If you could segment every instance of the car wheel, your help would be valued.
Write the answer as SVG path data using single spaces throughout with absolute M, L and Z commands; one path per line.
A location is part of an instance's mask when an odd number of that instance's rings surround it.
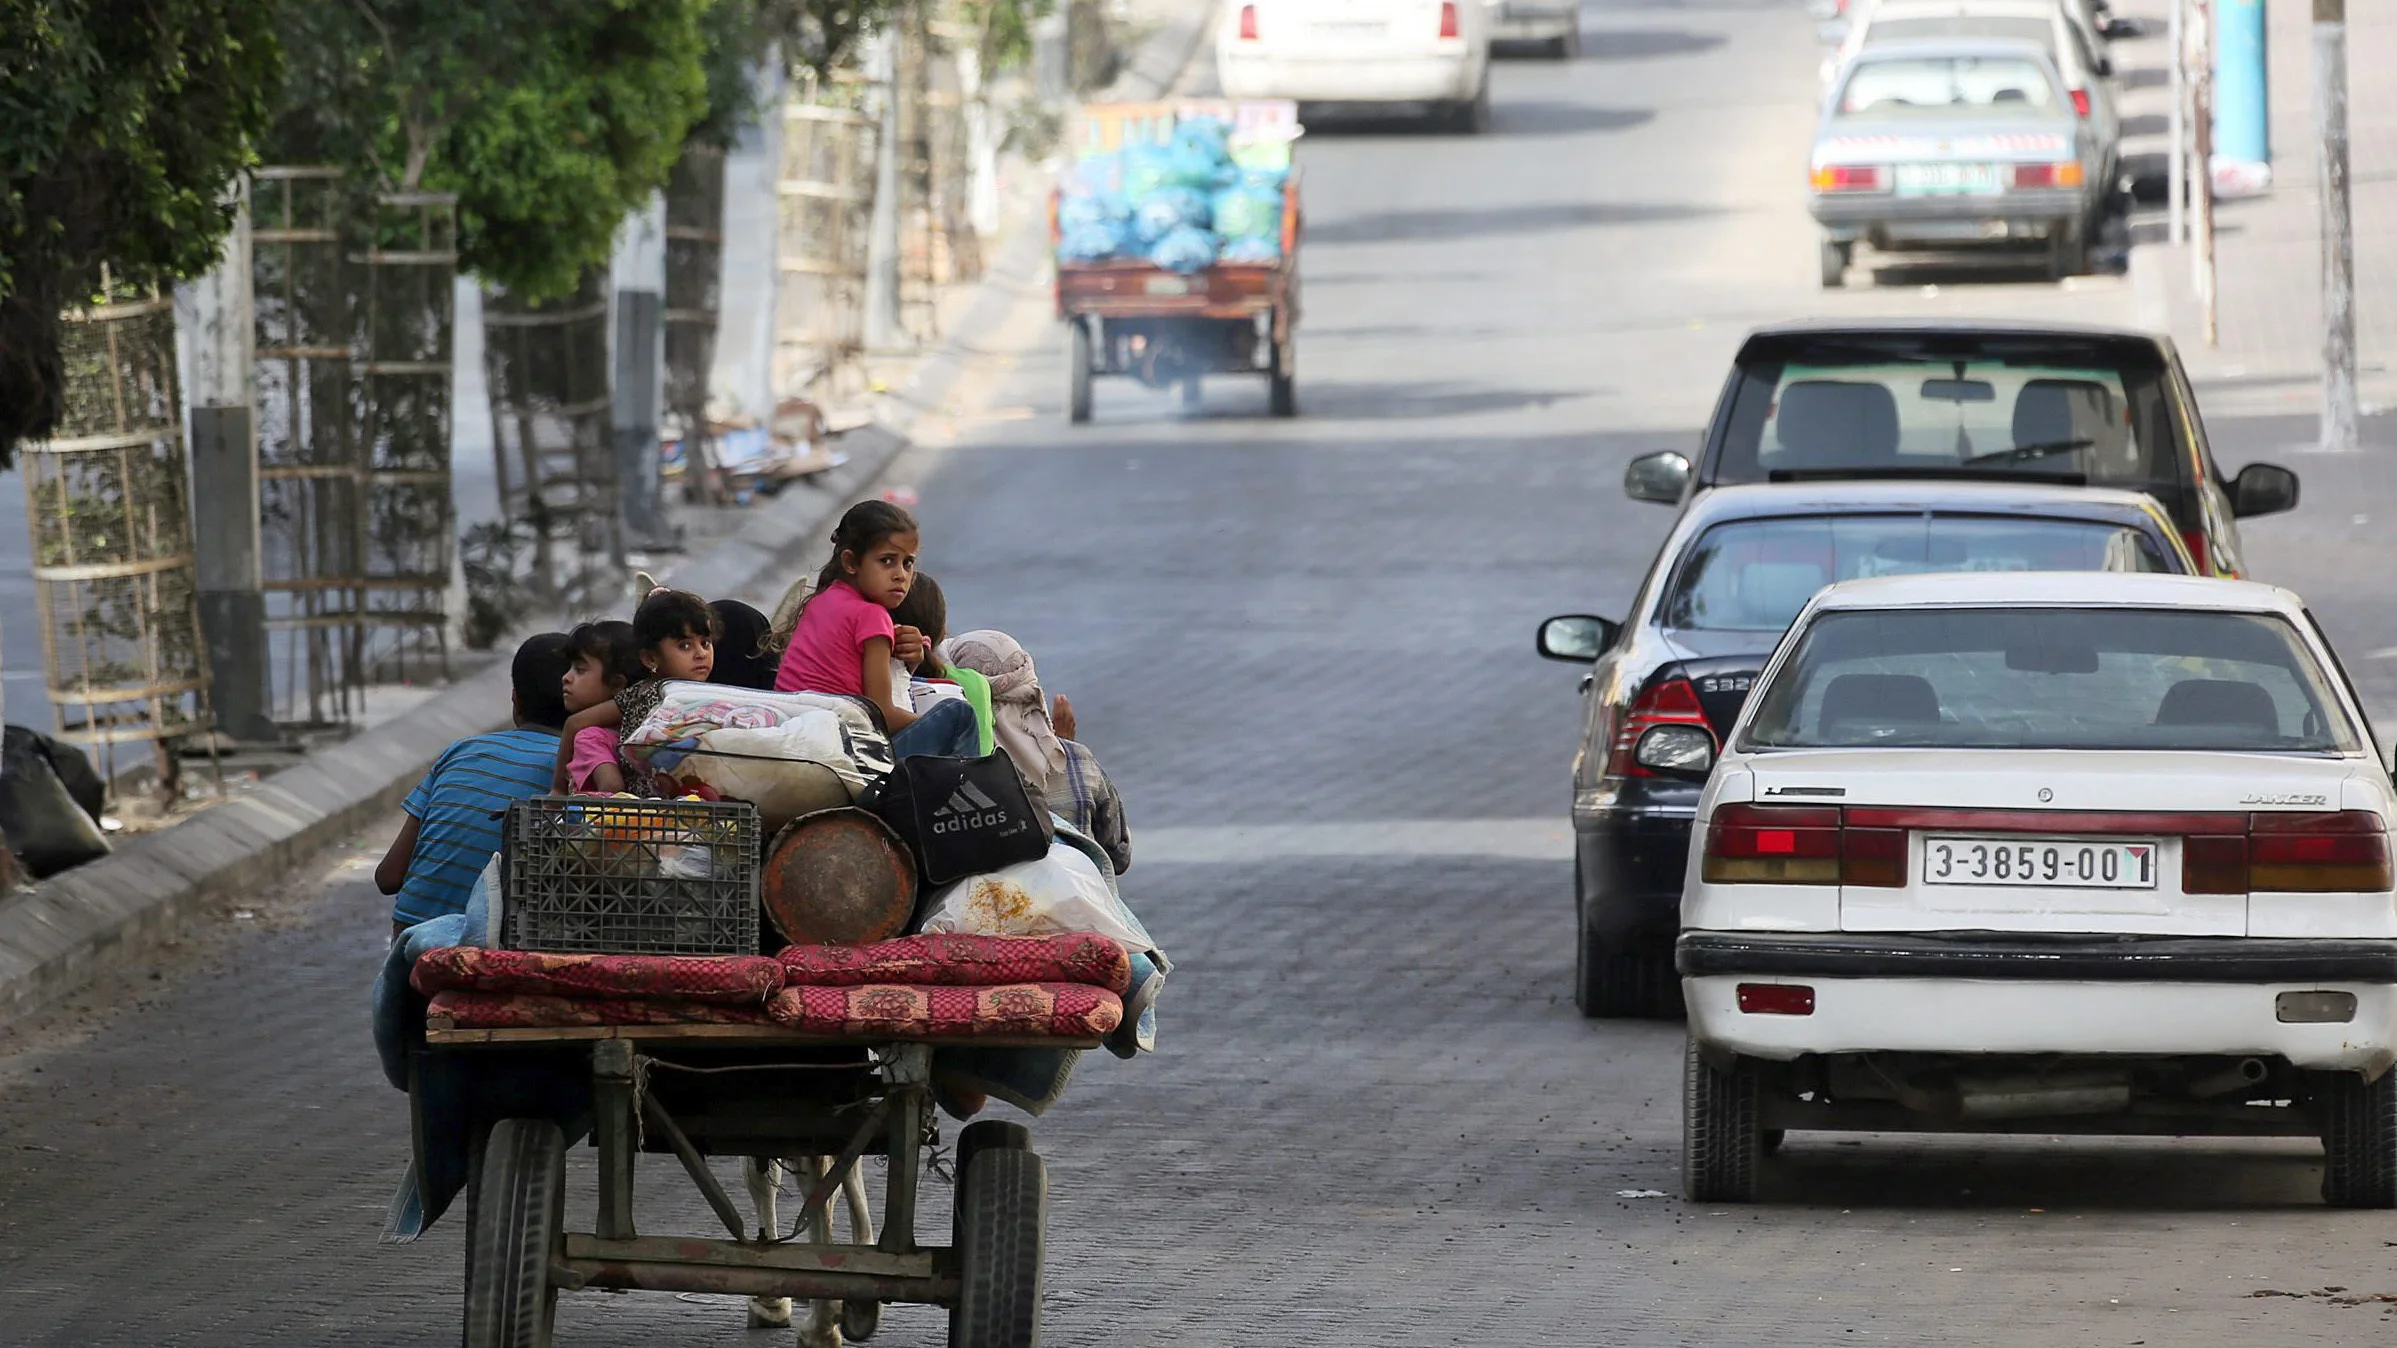
M 2325 1156 L 2322 1192 L 2327 1204 L 2338 1207 L 2383 1209 L 2397 1207 L 2397 1070 L 2368 1083 L 2356 1072 L 2327 1072 L 2316 1074 L 2314 1092 Z
M 1487 75 L 1477 93 L 1472 99 L 1444 106 L 1442 119 L 1452 129 L 1463 134 L 1478 135 L 1487 131 L 1490 119 L 1490 96 Z
M 1067 411 L 1070 423 L 1079 424 L 1089 422 L 1092 410 L 1092 374 L 1093 342 L 1088 319 L 1069 318 Z
M 2050 235 L 2048 264 L 2049 278 L 2058 281 L 2085 273 L 2088 269 L 2086 235 L 2079 223 L 2069 223 L 2061 226 Z
M 1753 1201 L 1758 1174 L 1763 1164 L 1765 1130 L 1761 1125 L 1762 1082 L 1757 1060 L 1733 1056 L 1723 1068 L 1708 1064 L 1692 1037 L 1685 1049 L 1683 1192 L 1690 1202 L 1743 1203 Z
M 1820 245 L 1819 265 L 1821 286 L 1826 290 L 1844 287 L 1846 272 L 1852 261 L 1853 244 L 1824 238 Z

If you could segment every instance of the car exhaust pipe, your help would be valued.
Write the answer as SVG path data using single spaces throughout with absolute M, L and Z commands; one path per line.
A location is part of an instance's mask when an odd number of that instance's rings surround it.
M 2133 1095 L 2128 1081 L 2052 1081 L 2012 1079 L 1958 1082 L 1957 1095 L 1958 1111 L 1966 1117 L 1988 1119 L 2115 1113 L 2127 1110 Z
M 2270 1073 L 2267 1065 L 2257 1058 L 2245 1058 L 2234 1064 L 2192 1079 L 2187 1083 L 2186 1090 L 2194 1098 L 2209 1098 L 2252 1089 L 2265 1081 Z

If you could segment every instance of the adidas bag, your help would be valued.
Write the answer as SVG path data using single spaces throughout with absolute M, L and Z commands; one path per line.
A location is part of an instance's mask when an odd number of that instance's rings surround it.
M 1055 828 L 1040 797 L 1029 789 L 1011 757 L 1002 751 L 974 759 L 921 755 L 904 758 L 863 803 L 892 827 L 914 854 L 924 888 L 930 888 L 1046 856 Z

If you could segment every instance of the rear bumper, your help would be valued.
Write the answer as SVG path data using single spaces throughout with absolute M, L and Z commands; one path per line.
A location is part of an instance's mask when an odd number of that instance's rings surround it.
M 2278 1056 L 2301 1068 L 2381 1073 L 2397 1061 L 2397 942 L 2376 940 L 2185 938 L 1958 941 L 1903 937 L 1692 932 L 1676 946 L 1692 1033 L 1703 1045 L 1773 1061 L 1829 1053 L 1901 1052 L 1962 1055 L 2054 1053 L 2129 1056 L 2233 1055 Z M 1811 1015 L 1753 1014 L 1739 1010 L 1736 989 L 1740 982 L 1805 982 L 1816 993 Z M 2278 1019 L 2279 993 L 2345 991 L 2357 999 L 2353 1019 L 2335 1023 L 2289 1023 Z
M 1579 7 L 1577 3 L 1541 3 L 1537 0 L 1509 0 L 1491 11 L 1493 23 L 1492 35 L 1495 40 L 1508 41 L 1550 40 L 1577 32 L 1579 23 Z
M 1335 103 L 1408 103 L 1470 100 L 1479 93 L 1485 74 L 1483 57 L 1467 47 L 1453 54 L 1371 59 L 1291 58 L 1218 51 L 1218 72 L 1225 96 L 1233 98 L 1276 98 Z
M 1576 819 L 1576 849 L 1582 883 L 1583 919 L 1591 939 L 1611 949 L 1664 951 L 1671 948 L 1680 926 L 1680 907 L 1694 812 L 1668 809 L 1593 813 Z
M 1878 194 L 1817 194 L 1810 199 L 1810 213 L 1834 237 L 1909 242 L 1967 244 L 2044 238 L 2057 229 L 2080 222 L 2091 214 L 2092 198 L 2079 188 L 2012 192 L 1990 197 L 1936 197 L 1902 198 Z

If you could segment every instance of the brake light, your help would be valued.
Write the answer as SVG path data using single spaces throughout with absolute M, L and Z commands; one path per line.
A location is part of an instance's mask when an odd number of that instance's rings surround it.
M 2013 170 L 2013 185 L 2017 188 L 2077 188 L 2085 181 L 2082 166 L 2077 161 L 2051 164 L 2017 164 Z
M 2361 810 L 2310 814 L 2259 814 L 2249 817 L 2248 892 L 2374 892 L 2391 889 L 2394 880 L 2386 826 L 2376 814 Z
M 1440 19 L 1438 37 L 1445 39 L 1454 39 L 1460 36 L 1460 16 L 1456 0 L 1443 0 L 1440 12 Z
M 1880 166 L 1862 165 L 1858 166 L 1827 166 L 1814 168 L 1811 175 L 1812 189 L 1819 193 L 1881 190 L 1883 175 Z
M 2191 528 L 2181 530 L 2181 537 L 2200 575 L 2211 574 L 2206 535 L 2203 529 Z
M 1838 884 L 1841 876 L 1840 847 L 1841 811 L 1835 807 L 1728 804 L 1718 807 L 1709 821 L 1702 863 L 1702 878 L 1709 883 Z
M 2077 115 L 2085 119 L 2091 115 L 2091 102 L 2090 97 L 2086 89 L 2076 88 L 2070 91 L 2071 101 Z
M 1694 727 L 1713 741 L 1713 732 L 1691 682 L 1685 677 L 1676 677 L 1653 684 L 1637 697 L 1616 728 L 1606 771 L 1610 777 L 1650 777 L 1658 775 L 1638 760 L 1638 745 L 1645 734 L 1656 727 L 1666 725 Z
M 1242 41 L 1259 41 L 1259 32 L 1257 11 L 1255 5 L 1244 5 L 1239 12 L 1238 23 L 1238 39 Z

